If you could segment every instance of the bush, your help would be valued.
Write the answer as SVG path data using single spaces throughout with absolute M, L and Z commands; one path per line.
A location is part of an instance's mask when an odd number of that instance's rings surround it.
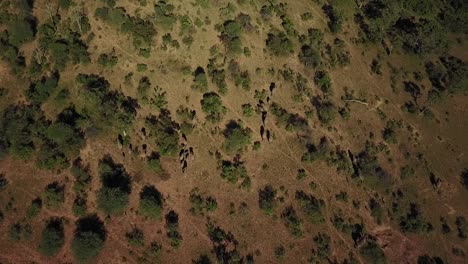
M 262 190 L 261 188 L 258 192 L 259 200 L 259 207 L 262 211 L 268 215 L 272 214 L 274 209 L 276 206 L 276 197 L 277 191 L 270 185 L 266 185 Z
M 43 231 L 41 241 L 38 248 L 39 252 L 47 256 L 53 256 L 57 254 L 60 250 L 64 244 L 65 240 L 64 233 L 64 227 L 61 219 L 55 218 L 48 220 L 46 225 Z
M 113 160 L 107 155 L 100 163 L 99 167 L 102 186 L 97 195 L 97 200 L 98 208 L 108 215 L 121 214 L 126 208 L 129 202 L 129 196 L 131 192 L 131 185 L 130 178 L 122 164 L 115 164 Z
M 461 173 L 460 178 L 461 182 L 463 187 L 467 190 L 468 190 L 468 169 L 466 169 Z
M 33 218 L 39 214 L 42 208 L 42 200 L 39 198 L 35 198 L 31 203 L 31 204 L 26 213 L 26 215 L 28 219 L 32 219 Z
M 251 104 L 243 104 L 242 107 L 242 111 L 244 116 L 249 117 L 253 116 L 254 110 Z
M 45 193 L 45 203 L 46 207 L 51 208 L 57 209 L 59 207 L 64 203 L 65 199 L 65 192 L 64 185 L 60 185 L 58 182 L 54 182 L 46 186 Z
M 242 47 L 241 36 L 242 28 L 241 24 L 234 20 L 229 20 L 224 22 L 222 26 L 220 28 L 221 33 L 220 37 L 226 48 L 229 54 L 238 54 L 242 53 Z
M 367 263 L 374 264 L 383 264 L 387 263 L 383 250 L 373 241 L 368 241 L 365 246 L 361 247 L 359 251 L 361 255 Z
M 336 116 L 337 112 L 337 110 L 335 106 L 332 102 L 328 101 L 324 101 L 314 100 L 314 106 L 316 107 L 317 113 L 318 118 L 323 124 L 328 125 L 333 122 Z
M 206 92 L 208 89 L 208 82 L 207 77 L 205 71 L 202 67 L 197 67 L 197 68 L 193 74 L 194 78 L 193 80 L 192 89 L 202 92 Z
M 315 68 L 320 65 L 321 61 L 321 57 L 319 52 L 315 49 L 308 45 L 304 45 L 303 47 L 302 45 L 301 51 L 299 54 L 299 58 L 300 62 L 304 64 L 305 66 Z
M 103 222 L 95 215 L 91 215 L 80 219 L 76 222 L 76 228 L 74 237 L 72 243 L 71 247 L 73 254 L 79 263 L 84 263 L 89 261 L 96 257 L 99 253 L 104 245 L 106 238 L 106 233 Z
M 139 229 L 135 227 L 130 231 L 125 234 L 127 241 L 131 246 L 142 247 L 144 246 L 144 235 L 143 230 Z
M 29 98 L 32 102 L 36 104 L 40 104 L 47 100 L 55 91 L 58 85 L 59 79 L 60 78 L 58 73 L 56 73 L 49 76 L 43 76 L 39 82 L 33 83 L 30 86 L 27 92 L 27 94 Z
M 206 212 L 212 212 L 216 210 L 217 208 L 217 202 L 215 198 L 211 196 L 209 196 L 203 197 L 200 193 L 198 189 L 199 188 L 195 188 L 191 190 L 189 198 L 191 205 L 190 212 L 196 215 L 202 215 Z
M 140 199 L 139 214 L 154 219 L 160 219 L 161 213 L 163 209 L 163 197 L 161 193 L 153 186 L 145 186 L 140 193 Z
M 8 238 L 11 240 L 15 241 L 26 240 L 30 238 L 32 234 L 32 229 L 30 225 L 31 224 L 22 224 L 18 222 L 11 224 L 8 231 Z
M 332 90 L 331 89 L 331 79 L 327 71 L 318 71 L 315 73 L 314 80 L 315 84 L 326 94 L 331 94 Z
M 112 54 L 100 54 L 100 55 L 97 62 L 101 65 L 105 67 L 111 68 L 118 64 L 118 58 L 116 55 Z
M 158 153 L 163 156 L 174 156 L 178 153 L 179 147 L 179 131 L 178 133 L 179 125 L 173 121 L 168 110 L 162 109 L 157 117 L 152 115 L 146 118 L 146 124 L 149 129 L 151 137 L 154 137 L 156 144 L 158 148 Z
M 322 263 L 328 260 L 331 252 L 331 240 L 330 236 L 324 233 L 318 233 L 313 239 L 314 242 L 317 249 L 313 251 L 313 255 L 309 261 L 311 263 Z
M 227 109 L 223 106 L 222 101 L 219 95 L 215 93 L 211 92 L 212 93 L 205 93 L 201 102 L 203 113 L 204 111 L 206 115 L 206 119 L 211 122 L 214 123 L 220 122 L 223 118 L 227 111 Z
M 9 42 L 14 46 L 18 47 L 22 44 L 26 42 L 28 42 L 34 39 L 34 31 L 33 27 L 32 22 L 28 21 L 28 20 L 16 17 L 9 23 L 8 28 Z
M 457 235 L 460 239 L 465 240 L 468 236 L 468 223 L 465 218 L 464 216 L 458 216 L 456 219 L 455 223 L 457 227 Z
M 287 206 L 283 211 L 281 215 L 281 217 L 287 230 L 296 238 L 298 238 L 302 237 L 303 233 L 302 228 L 302 222 L 298 217 L 296 212 L 292 206 Z
M 293 44 L 292 42 L 283 31 L 278 33 L 269 33 L 266 41 L 266 45 L 267 47 L 272 53 L 273 54 L 277 56 L 284 56 L 293 53 Z
M 175 248 L 179 248 L 182 238 L 178 230 L 179 218 L 178 214 L 174 211 L 172 210 L 166 214 L 165 218 L 166 220 L 167 236 L 171 241 L 171 246 Z
M 447 37 L 445 32 L 436 21 L 425 19 L 420 19 L 417 21 L 413 18 L 400 18 L 395 24 L 393 28 L 394 33 L 396 34 L 403 45 L 404 50 L 416 54 L 420 54 L 441 53 L 447 50 Z
M 307 195 L 305 192 L 301 191 L 297 191 L 295 195 L 295 199 L 299 202 L 301 209 L 309 218 L 312 223 L 317 224 L 324 223 L 325 219 L 322 210 L 325 206 L 324 200 L 320 200 L 316 198 L 312 195 Z
M 226 126 L 226 128 L 223 132 L 225 139 L 223 147 L 228 153 L 241 152 L 245 146 L 250 144 L 252 131 L 248 128 L 244 128 L 239 124 L 234 121 L 230 121 Z
M 241 187 L 244 188 L 249 189 L 250 187 L 250 181 L 251 181 L 246 169 L 242 162 L 236 160 L 233 162 L 226 160 L 225 160 L 221 162 L 221 171 L 222 169 L 221 176 L 222 178 L 233 184 L 237 183 L 239 179 L 242 179 Z
M 433 228 L 431 224 L 428 222 L 426 222 L 421 213 L 420 210 L 419 206 L 417 204 L 411 203 L 410 206 L 409 210 L 406 215 L 400 217 L 400 228 L 403 232 L 424 233 L 430 232 Z

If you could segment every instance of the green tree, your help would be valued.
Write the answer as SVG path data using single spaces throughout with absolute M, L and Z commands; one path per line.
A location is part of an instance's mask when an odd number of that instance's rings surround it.
M 223 106 L 222 101 L 219 95 L 213 92 L 209 93 L 205 93 L 201 102 L 203 113 L 204 111 L 206 115 L 206 119 L 211 122 L 214 123 L 220 122 L 223 118 L 227 111 L 227 109 Z
M 145 186 L 140 193 L 140 199 L 139 214 L 154 219 L 158 219 L 161 217 L 161 213 L 163 209 L 163 197 L 161 193 L 153 186 Z
M 48 220 L 44 229 L 42 233 L 42 237 L 38 249 L 41 253 L 47 256 L 52 256 L 57 254 L 60 250 L 64 244 L 65 240 L 64 229 L 62 220 L 57 218 L 53 218 Z
M 127 208 L 129 201 L 129 196 L 131 192 L 131 184 L 130 177 L 127 173 L 123 165 L 114 163 L 111 157 L 107 156 L 100 162 L 99 168 L 102 186 L 97 195 L 97 200 L 98 208 L 108 215 L 113 215 L 120 214 Z
M 79 263 L 84 263 L 88 262 L 97 256 L 101 250 L 104 245 L 106 238 L 106 233 L 103 222 L 95 215 L 91 215 L 80 219 L 76 222 L 76 228 L 74 237 L 72 243 L 71 247 L 73 254 Z
M 361 247 L 359 251 L 362 257 L 365 259 L 367 263 L 374 264 L 383 264 L 387 263 L 383 250 L 373 241 L 368 241 L 365 246 Z
M 279 56 L 284 56 L 293 53 L 293 44 L 292 42 L 283 31 L 278 33 L 269 33 L 267 38 L 266 41 L 266 45 L 267 47 L 274 55 Z
M 225 137 L 225 142 L 224 140 L 223 148 L 229 153 L 241 152 L 244 148 L 246 146 L 250 144 L 252 131 L 248 128 L 244 128 L 239 124 L 234 121 L 230 121 L 226 126 L 226 128 L 223 133 Z

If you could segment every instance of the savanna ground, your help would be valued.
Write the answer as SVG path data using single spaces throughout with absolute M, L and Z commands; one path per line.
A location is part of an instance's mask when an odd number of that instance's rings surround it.
M 206 0 L 180 1 L 124 0 L 78 1 L 0 1 L 1 47 L 5 52 L 0 63 L 0 199 L 0 263 L 463 263 L 467 263 L 468 167 L 467 47 L 466 29 L 449 23 L 450 16 L 460 15 L 453 21 L 466 22 L 467 4 L 462 1 L 355 1 L 265 1 L 259 0 L 217 1 Z M 106 232 L 96 245 L 97 251 L 84 258 L 86 247 L 76 241 L 80 235 L 79 220 L 97 217 Z M 161 196 L 148 213 L 142 207 L 142 189 L 152 185 Z M 53 219 L 57 224 L 57 236 L 45 242 L 46 227 Z M 105 188 L 124 192 L 108 197 L 100 196 Z M 106 183 L 104 165 L 110 165 L 113 179 Z M 77 174 L 90 176 L 81 182 Z M 167 220 L 176 213 L 178 221 Z M 55 182 L 59 189 L 46 187 Z M 84 174 L 72 172 L 78 167 Z

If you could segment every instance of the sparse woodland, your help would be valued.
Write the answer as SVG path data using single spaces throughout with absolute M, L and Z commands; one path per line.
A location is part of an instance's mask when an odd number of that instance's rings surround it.
M 235 0 L 50 0 L 0 0 L 0 263 L 345 263 L 468 263 L 468 137 L 468 2 L 461 0 Z

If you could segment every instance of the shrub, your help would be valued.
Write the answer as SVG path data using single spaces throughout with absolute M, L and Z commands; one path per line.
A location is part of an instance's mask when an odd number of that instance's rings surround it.
M 172 120 L 171 116 L 169 111 L 161 108 L 160 113 L 157 117 L 152 115 L 146 118 L 146 124 L 150 132 L 149 136 L 153 137 L 156 142 L 158 149 L 158 153 L 162 156 L 174 156 L 178 153 L 179 147 L 179 131 L 178 133 L 179 126 L 176 122 Z
M 72 211 L 75 216 L 80 217 L 85 215 L 87 211 L 87 199 L 84 197 L 78 197 L 76 198 L 75 199 L 73 203 L 72 210 Z
M 48 220 L 46 225 L 42 233 L 41 241 L 38 248 L 39 252 L 47 256 L 53 256 L 57 254 L 65 243 L 64 227 L 61 219 L 54 218 Z
M 284 56 L 293 53 L 293 44 L 292 42 L 283 31 L 278 33 L 269 33 L 266 41 L 266 45 L 267 47 L 272 53 L 273 54 L 277 56 Z
M 102 186 L 97 195 L 97 200 L 98 208 L 108 215 L 121 214 L 125 209 L 129 202 L 129 197 L 131 190 L 131 185 L 130 178 L 122 164 L 115 164 L 113 160 L 107 155 L 100 163 L 99 167 Z
M 55 209 L 59 207 L 64 203 L 65 199 L 65 192 L 64 185 L 60 185 L 58 182 L 54 182 L 46 186 L 45 193 L 45 203 L 48 208 L 55 208 Z
M 202 92 L 206 92 L 208 89 L 208 82 L 207 77 L 205 71 L 202 67 L 197 67 L 193 74 L 194 78 L 193 80 L 192 89 Z
M 231 120 L 226 126 L 226 128 L 223 133 L 225 137 L 225 142 L 224 140 L 223 148 L 229 153 L 240 152 L 246 145 L 250 144 L 252 131 L 248 128 L 244 128 L 239 124 Z
M 325 220 L 322 210 L 325 206 L 325 204 L 323 200 L 318 199 L 312 195 L 307 195 L 305 192 L 301 191 L 297 191 L 295 195 L 295 199 L 299 202 L 301 209 L 309 218 L 312 223 L 317 224 L 323 223 Z
M 313 255 L 312 256 L 309 260 L 310 263 L 321 263 L 327 261 L 331 252 L 331 240 L 330 236 L 324 233 L 318 233 L 313 239 L 314 243 L 317 249 L 313 251 Z
M 359 251 L 361 255 L 366 261 L 367 263 L 376 264 L 383 264 L 387 263 L 383 250 L 373 241 L 368 241 L 365 246 L 361 247 Z
M 331 79 L 327 71 L 318 71 L 315 73 L 314 80 L 315 84 L 326 94 L 330 94 L 332 90 L 331 89 Z
M 247 188 L 247 190 L 250 186 L 250 177 L 249 177 L 246 169 L 242 162 L 236 160 L 233 162 L 227 160 L 223 160 L 221 163 L 221 171 L 222 169 L 221 176 L 222 178 L 233 184 L 237 183 L 239 179 L 242 179 L 241 187 L 243 188 Z
M 253 115 L 254 111 L 254 110 L 251 104 L 243 104 L 242 107 L 243 115 L 247 117 L 251 117 Z
M 261 188 L 258 192 L 259 200 L 259 208 L 265 213 L 269 215 L 273 214 L 273 210 L 276 206 L 276 197 L 277 191 L 270 185 L 266 185 L 262 190 Z
M 410 206 L 409 210 L 406 215 L 400 217 L 400 228 L 403 232 L 424 233 L 431 231 L 433 229 L 432 225 L 428 222 L 426 222 L 421 213 L 420 210 L 419 206 L 417 204 L 411 203 Z
M 466 169 L 461 173 L 460 177 L 462 185 L 467 191 L 468 189 L 468 169 Z
M 170 242 L 172 247 L 177 248 L 179 247 L 182 239 L 182 237 L 179 232 L 178 229 L 179 218 L 177 213 L 172 210 L 166 214 L 165 219 L 166 219 L 167 237 L 172 241 Z
M 317 111 L 317 115 L 319 119 L 323 124 L 327 125 L 333 122 L 336 116 L 337 110 L 335 106 L 332 102 L 328 101 L 324 101 L 314 100 L 314 107 L 315 105 Z
M 32 219 L 33 218 L 39 214 L 42 208 L 42 200 L 39 198 L 35 198 L 31 203 L 31 204 L 26 213 L 26 215 L 28 219 Z
M 32 234 L 32 229 L 30 225 L 31 224 L 22 224 L 18 222 L 11 224 L 8 231 L 8 238 L 11 240 L 15 241 L 26 240 L 30 238 Z
M 219 95 L 215 93 L 211 92 L 212 93 L 206 93 L 203 95 L 203 99 L 201 100 L 202 110 L 205 112 L 206 116 L 207 114 L 206 119 L 211 122 L 214 123 L 220 122 L 223 118 L 227 111 L 227 109 L 223 106 L 222 101 Z
M 97 61 L 99 64 L 105 67 L 111 68 L 118 64 L 118 58 L 116 55 L 112 54 L 100 54 Z
M 190 212 L 196 215 L 198 214 L 203 216 L 204 212 L 211 212 L 216 210 L 217 208 L 217 202 L 215 198 L 211 196 L 207 196 L 203 197 L 200 193 L 198 189 L 199 188 L 195 188 L 191 190 L 189 198 L 191 205 Z
M 299 54 L 299 58 L 300 62 L 304 64 L 305 66 L 315 68 L 320 65 L 321 61 L 321 57 L 319 52 L 315 49 L 308 45 L 304 45 L 303 47 L 302 45 L 301 51 Z
M 8 28 L 9 42 L 14 46 L 18 47 L 22 44 L 30 41 L 34 39 L 34 31 L 32 23 L 26 19 L 18 18 L 20 17 L 14 17 L 16 18 L 12 19 L 8 26 Z
M 238 54 L 242 53 L 242 47 L 241 36 L 242 28 L 241 24 L 234 20 L 229 20 L 224 22 L 222 26 L 220 28 L 221 33 L 220 37 L 226 48 L 229 54 Z
M 369 207 L 371 211 L 371 216 L 376 220 L 377 224 L 381 224 L 384 211 L 379 202 L 372 198 L 369 201 Z
M 298 217 L 296 212 L 292 206 L 287 206 L 283 211 L 281 215 L 281 217 L 287 230 L 295 237 L 298 238 L 302 237 L 303 233 L 302 228 L 302 222 Z
M 76 222 L 76 228 L 74 237 L 72 243 L 71 247 L 73 254 L 79 263 L 84 263 L 89 261 L 96 257 L 99 253 L 104 245 L 106 238 L 106 233 L 103 222 L 95 215 L 91 215 L 80 219 Z
M 139 229 L 135 227 L 136 228 L 134 228 L 125 234 L 127 241 L 131 246 L 142 247 L 144 246 L 144 235 L 143 230 Z
M 140 199 L 139 214 L 154 219 L 159 219 L 161 215 L 163 208 L 163 197 L 161 193 L 153 186 L 145 186 L 140 193 Z
M 456 219 L 455 223 L 457 227 L 457 235 L 460 239 L 465 240 L 468 236 L 468 224 L 464 216 L 458 216 Z

